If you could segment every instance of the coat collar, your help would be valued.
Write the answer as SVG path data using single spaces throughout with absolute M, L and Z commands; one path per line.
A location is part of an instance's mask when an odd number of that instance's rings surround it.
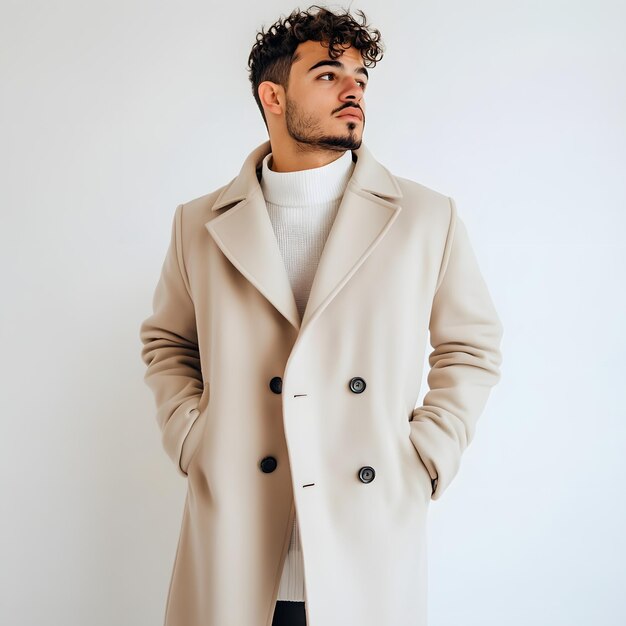
M 205 223 L 206 228 L 222 251 L 234 265 L 300 333 L 319 316 L 383 238 L 401 210 L 400 205 L 396 203 L 403 195 L 395 177 L 375 159 L 364 143 L 354 153 L 357 159 L 319 262 L 302 320 L 300 318 L 284 263 L 267 210 L 259 181 L 262 160 L 272 150 L 269 140 L 256 147 L 246 158 L 239 173 L 221 192 L 211 210 L 229 209 Z
M 394 198 L 402 198 L 402 193 L 395 179 L 387 169 L 375 159 L 365 144 L 362 141 L 360 148 L 353 151 L 357 158 L 352 180 L 360 189 L 383 197 Z M 213 211 L 221 209 L 228 205 L 245 199 L 260 187 L 259 180 L 261 167 L 263 158 L 271 151 L 271 145 L 269 140 L 258 146 L 248 155 L 243 164 L 238 175 L 221 192 L 212 208 Z

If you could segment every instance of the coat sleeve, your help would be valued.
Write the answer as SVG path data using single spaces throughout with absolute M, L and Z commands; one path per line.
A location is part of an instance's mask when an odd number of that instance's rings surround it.
M 439 499 L 458 471 L 462 454 L 472 440 L 478 419 L 484 408 L 492 387 L 499 381 L 502 358 L 500 347 L 503 328 L 481 273 L 464 224 L 458 216 L 454 200 L 449 198 L 451 210 L 450 224 L 432 306 L 429 324 L 430 340 L 433 350 L 429 356 L 428 390 L 421 406 L 413 410 L 410 425 L 410 438 L 433 478 L 432 500 Z
M 194 305 L 191 296 L 182 256 L 181 226 L 183 204 L 176 208 L 171 230 L 171 238 L 152 301 L 153 313 L 141 323 L 140 336 L 142 344 L 141 357 L 147 368 L 143 379 L 153 392 L 156 404 L 156 420 L 162 432 L 163 447 L 182 475 L 187 475 L 181 466 L 181 457 L 184 441 L 200 413 L 198 409 L 204 386 L 200 363 Z

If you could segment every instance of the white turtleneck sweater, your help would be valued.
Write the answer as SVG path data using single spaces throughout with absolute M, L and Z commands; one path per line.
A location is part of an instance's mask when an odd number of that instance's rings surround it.
M 343 155 L 325 166 L 290 172 L 276 172 L 271 169 L 271 152 L 263 159 L 260 185 L 266 202 L 268 212 L 286 268 L 300 316 L 302 318 L 313 280 L 325 243 L 330 231 L 346 187 L 354 169 L 351 150 L 346 150 Z M 304 574 L 297 515 L 294 519 L 289 549 L 284 564 L 277 600 L 304 601 Z

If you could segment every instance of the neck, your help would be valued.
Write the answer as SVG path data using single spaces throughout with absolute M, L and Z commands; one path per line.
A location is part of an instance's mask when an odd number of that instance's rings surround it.
M 290 142 L 286 144 L 282 142 L 277 142 L 271 141 L 272 158 L 270 162 L 271 170 L 277 172 L 291 172 L 300 171 L 322 167 L 331 163 L 342 157 L 348 149 L 342 147 L 332 148 L 321 148 L 317 146 L 313 147 L 299 142 Z

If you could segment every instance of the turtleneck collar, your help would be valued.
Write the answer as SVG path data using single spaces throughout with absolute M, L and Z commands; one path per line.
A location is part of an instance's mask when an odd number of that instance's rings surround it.
M 307 205 L 313 203 L 334 201 L 343 196 L 346 187 L 351 177 L 355 163 L 352 159 L 352 150 L 346 150 L 342 156 L 324 166 L 291 172 L 276 172 L 270 169 L 269 164 L 272 157 L 271 151 L 264 158 L 262 164 L 262 171 L 260 184 L 266 201 L 276 205 L 294 207 Z

